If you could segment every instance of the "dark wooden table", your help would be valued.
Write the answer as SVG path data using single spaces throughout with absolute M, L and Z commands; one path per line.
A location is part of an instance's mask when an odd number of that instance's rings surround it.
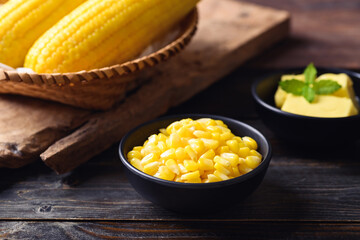
M 313 60 L 317 66 L 339 67 L 360 70 L 360 1 L 322 0 L 270 0 L 250 1 L 288 10 L 293 14 L 293 31 L 291 37 L 254 59 L 202 93 L 178 107 L 171 110 L 167 114 L 184 113 L 212 113 L 234 118 L 247 122 L 262 131 L 270 140 L 274 151 L 273 159 L 263 182 L 256 192 L 239 205 L 220 213 L 192 216 L 175 214 L 154 205 L 141 198 L 132 188 L 125 177 L 123 167 L 117 155 L 117 145 L 70 173 L 58 176 L 39 161 L 29 166 L 16 170 L 0 169 L 0 239 L 97 239 L 136 238 L 155 239 L 159 238 L 258 239 L 360 239 L 360 160 L 359 153 L 360 141 L 348 146 L 316 150 L 284 142 L 275 136 L 265 127 L 256 114 L 250 95 L 250 85 L 254 79 L 276 68 L 304 66 Z

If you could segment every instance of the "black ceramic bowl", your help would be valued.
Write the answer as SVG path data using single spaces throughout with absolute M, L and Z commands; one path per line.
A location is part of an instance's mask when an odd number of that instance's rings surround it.
M 294 69 L 281 71 L 259 79 L 252 84 L 252 95 L 255 101 L 258 112 L 264 123 L 278 136 L 284 139 L 305 144 L 320 145 L 333 145 L 351 142 L 360 138 L 360 115 L 338 118 L 329 118 L 309 117 L 285 112 L 275 107 L 274 98 L 281 76 L 285 74 L 301 74 L 304 69 Z M 325 73 L 346 73 L 353 79 L 355 94 L 360 97 L 360 74 L 348 70 L 328 68 L 318 68 L 318 75 Z
M 191 114 L 187 115 L 178 115 L 157 119 L 146 123 L 129 132 L 121 141 L 119 149 L 120 158 L 126 168 L 127 175 L 130 182 L 136 191 L 146 199 L 167 209 L 179 212 L 187 213 L 204 212 L 211 212 L 216 209 L 222 209 L 233 206 L 245 198 L 256 189 L 261 182 L 267 170 L 271 157 L 271 147 L 268 141 L 260 132 L 246 124 L 229 118 L 212 115 Z M 221 120 L 230 128 L 235 135 L 242 136 L 249 136 L 256 140 L 259 147 L 258 151 L 263 155 L 263 159 L 260 165 L 252 171 L 239 177 L 230 180 L 213 183 L 182 183 L 164 180 L 148 175 L 132 166 L 127 160 L 127 154 L 134 146 L 141 145 L 151 134 L 158 133 L 159 129 L 167 126 L 173 122 L 186 118 L 190 118 L 194 119 L 205 118 L 209 118 Z

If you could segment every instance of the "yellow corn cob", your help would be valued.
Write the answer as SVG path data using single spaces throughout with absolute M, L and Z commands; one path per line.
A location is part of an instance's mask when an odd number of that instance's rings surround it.
M 23 66 L 25 57 L 28 51 L 36 40 L 46 31 L 62 18 L 86 0 L 29 0 L 25 1 L 21 0 L 11 0 L 0 7 L 0 62 L 15 67 L 19 67 Z
M 72 72 L 82 70 L 87 70 L 111 65 L 124 62 L 134 58 L 153 41 L 163 35 L 185 16 L 196 4 L 199 0 L 88 0 L 60 21 L 40 38 L 29 51 L 25 61 L 25 67 L 30 68 L 39 73 L 60 72 Z

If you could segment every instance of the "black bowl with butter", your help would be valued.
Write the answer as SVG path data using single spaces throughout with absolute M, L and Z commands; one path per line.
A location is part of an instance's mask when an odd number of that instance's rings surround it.
M 303 73 L 303 68 L 280 71 L 259 79 L 254 82 L 251 89 L 252 95 L 255 101 L 256 108 L 265 125 L 271 129 L 275 134 L 281 138 L 295 142 L 299 142 L 305 144 L 332 145 L 336 145 L 358 140 L 360 137 L 360 115 L 356 115 L 347 117 L 327 118 L 303 116 L 286 112 L 281 110 L 275 106 L 274 97 L 277 88 L 282 75 L 289 74 L 299 74 Z M 318 68 L 318 75 L 329 73 L 336 73 L 334 74 L 344 73 L 348 75 L 352 80 L 357 101 L 360 94 L 360 74 L 349 70 L 330 68 Z
M 183 213 L 206 213 L 210 214 L 217 210 L 229 208 L 239 203 L 252 193 L 258 187 L 262 181 L 269 165 L 272 153 L 270 144 L 266 138 L 257 130 L 246 124 L 236 120 L 220 116 L 199 114 L 184 114 L 180 115 L 169 116 L 151 121 L 143 124 L 128 133 L 122 140 L 119 147 L 119 152 L 120 158 L 125 167 L 127 176 L 131 184 L 138 193 L 146 199 L 167 209 Z M 184 183 L 164 180 L 147 174 L 137 169 L 127 161 L 127 154 L 135 146 L 142 145 L 149 136 L 158 132 L 160 128 L 164 128 L 173 122 L 178 121 L 185 118 L 190 118 L 194 119 L 205 118 L 210 118 L 223 121 L 236 136 L 248 136 L 254 139 L 258 144 L 258 151 L 262 154 L 263 158 L 259 166 L 248 173 L 232 179 L 224 181 L 209 183 Z

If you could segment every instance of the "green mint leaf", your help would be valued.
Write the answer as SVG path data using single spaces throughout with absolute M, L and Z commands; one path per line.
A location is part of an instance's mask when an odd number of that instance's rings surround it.
M 322 80 L 315 82 L 313 85 L 313 89 L 315 90 L 316 94 L 321 95 L 331 94 L 335 92 L 341 88 L 341 85 L 336 82 L 337 81 L 329 80 Z
M 295 95 L 300 96 L 303 94 L 303 89 L 305 85 L 305 83 L 299 80 L 293 79 L 292 80 L 288 80 L 282 81 L 279 82 L 279 85 L 282 89 L 288 93 L 291 93 Z
M 314 101 L 315 97 L 315 93 L 316 94 L 314 89 L 307 85 L 305 85 L 303 89 L 302 95 L 303 95 L 306 100 L 310 103 Z
M 310 63 L 306 68 L 304 71 L 305 81 L 305 82 L 310 84 L 314 83 L 317 75 L 317 71 L 313 63 Z

